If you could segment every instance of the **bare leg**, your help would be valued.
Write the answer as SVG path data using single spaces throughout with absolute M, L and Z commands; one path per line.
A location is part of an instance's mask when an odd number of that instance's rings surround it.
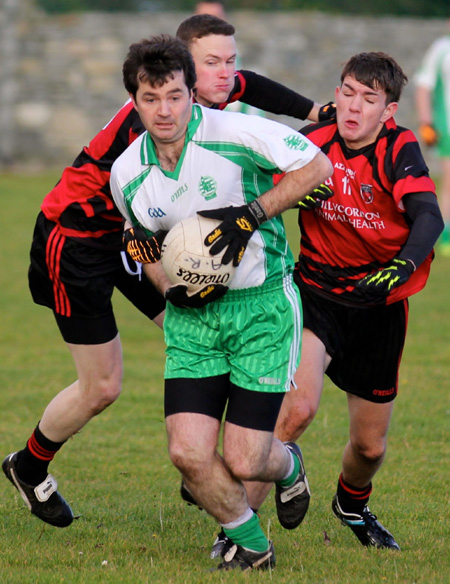
M 180 471 L 187 488 L 201 507 L 223 524 L 232 522 L 244 514 L 248 508 L 248 502 L 242 479 L 274 480 L 283 476 L 289 468 L 290 458 L 283 445 L 278 441 L 273 439 L 271 433 L 253 430 L 226 423 L 224 433 L 224 459 L 216 451 L 220 424 L 218 420 L 201 414 L 181 413 L 166 417 L 166 423 L 169 439 L 169 452 L 171 460 Z
M 319 405 L 323 387 L 323 375 L 331 360 L 322 342 L 309 330 L 305 329 L 303 333 L 301 361 L 294 378 L 297 389 L 291 387 L 291 391 L 286 394 L 280 412 L 274 434 L 280 441 L 296 441 L 306 429 L 314 418 Z M 245 486 L 247 490 L 249 502 L 252 508 L 259 509 L 272 487 L 272 483 L 246 483 Z
M 350 438 L 345 448 L 342 463 L 343 478 L 348 483 L 359 488 L 367 486 L 382 464 L 385 455 L 387 435 L 393 407 L 393 401 L 383 404 L 373 403 L 351 394 L 347 394 L 350 419 Z
M 97 345 L 80 345 L 68 344 L 78 372 L 79 379 L 54 397 L 45 410 L 39 425 L 41 431 L 50 440 L 57 442 L 63 442 L 77 432 L 93 417 L 98 414 L 117 399 L 120 394 L 123 368 L 121 344 L 119 334 L 112 341 Z

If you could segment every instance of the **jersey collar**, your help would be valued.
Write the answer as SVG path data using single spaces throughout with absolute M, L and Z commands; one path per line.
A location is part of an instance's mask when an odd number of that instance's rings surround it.
M 202 107 L 198 104 L 193 104 L 191 118 L 188 123 L 185 140 L 184 147 L 176 168 L 174 172 L 170 172 L 161 170 L 165 175 L 171 176 L 176 173 L 184 158 L 186 149 L 189 142 L 190 142 L 202 120 L 203 116 Z M 143 166 L 154 165 L 160 168 L 160 164 L 156 154 L 156 150 L 153 140 L 147 131 L 144 135 L 141 145 L 141 163 Z

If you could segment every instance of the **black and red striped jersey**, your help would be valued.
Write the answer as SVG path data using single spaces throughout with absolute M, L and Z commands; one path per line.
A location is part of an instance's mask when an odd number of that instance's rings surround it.
M 316 291 L 343 303 L 364 304 L 391 303 L 405 298 L 421 290 L 424 286 L 428 277 L 432 256 L 432 252 L 412 275 L 406 283 L 392 290 L 387 298 L 380 300 L 379 296 L 368 297 L 368 292 L 355 287 L 355 282 L 370 272 L 380 268 L 399 253 L 409 236 L 411 224 L 402 201 L 404 195 L 435 190 L 417 141 L 412 132 L 396 125 L 392 117 L 383 127 L 375 142 L 358 150 L 349 150 L 337 130 L 337 124 L 333 121 L 308 126 L 300 130 L 327 155 L 333 163 L 334 173 L 327 182 L 334 194 L 328 201 L 324 201 L 319 209 L 299 212 L 299 223 L 301 231 L 300 254 L 296 268 L 305 284 L 315 287 Z
M 45 216 L 50 220 L 58 223 L 63 234 L 67 236 L 76 237 L 88 245 L 111 249 L 120 249 L 123 220 L 112 199 L 109 182 L 112 164 L 137 137 L 143 132 L 144 128 L 130 99 L 124 105 L 109 122 L 79 154 L 72 165 L 64 169 L 60 180 L 44 199 L 41 208 Z M 302 119 L 306 118 L 313 105 L 312 101 L 277 83 L 253 72 L 236 71 L 234 87 L 226 102 L 215 107 L 223 110 L 228 103 L 241 100 L 255 107 L 277 114 L 281 113 Z

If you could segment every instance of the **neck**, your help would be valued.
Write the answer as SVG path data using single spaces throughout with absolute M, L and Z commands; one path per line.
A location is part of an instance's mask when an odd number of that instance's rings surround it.
M 173 143 L 155 143 L 156 149 L 156 154 L 159 161 L 162 169 L 170 172 L 174 171 L 183 151 L 184 143 L 184 136 L 183 139 Z
M 196 96 L 195 101 L 197 103 L 205 107 L 210 108 L 215 104 L 212 102 L 207 101 L 203 98 L 199 96 Z

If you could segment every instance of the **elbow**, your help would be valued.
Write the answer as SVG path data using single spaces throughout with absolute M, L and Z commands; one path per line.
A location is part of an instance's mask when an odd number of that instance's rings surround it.
M 320 156 L 320 169 L 321 177 L 320 183 L 324 182 L 332 176 L 333 172 L 333 166 L 329 158 L 322 152 L 320 152 L 318 156 Z

